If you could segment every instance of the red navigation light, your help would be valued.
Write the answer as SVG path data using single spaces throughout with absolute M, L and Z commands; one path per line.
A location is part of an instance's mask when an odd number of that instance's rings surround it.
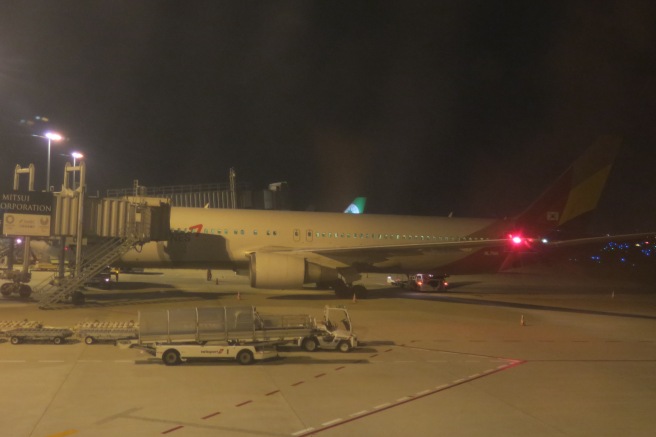
M 522 243 L 525 240 L 520 236 L 511 234 L 509 237 L 511 241 L 514 245 L 518 245 Z

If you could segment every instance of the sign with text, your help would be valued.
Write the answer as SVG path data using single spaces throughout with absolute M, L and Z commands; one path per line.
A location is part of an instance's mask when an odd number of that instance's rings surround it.
M 8 193 L 0 193 L 0 216 L 2 219 L 0 226 L 3 235 L 8 236 L 39 236 L 46 237 L 50 236 L 50 223 L 53 210 L 53 198 L 52 193 L 36 192 L 10 192 Z
M 6 213 L 3 216 L 3 233 L 7 236 L 27 236 L 46 237 L 50 236 L 50 216 L 44 215 Z

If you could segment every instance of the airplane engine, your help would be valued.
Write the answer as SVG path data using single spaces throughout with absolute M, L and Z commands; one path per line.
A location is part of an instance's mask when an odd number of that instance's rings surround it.
M 336 270 L 317 265 L 309 262 L 302 258 L 282 254 L 262 253 L 255 253 L 251 255 L 250 268 L 250 278 L 251 286 L 255 288 L 271 289 L 282 288 L 301 288 L 304 283 L 325 282 L 329 282 L 336 281 L 338 277 Z

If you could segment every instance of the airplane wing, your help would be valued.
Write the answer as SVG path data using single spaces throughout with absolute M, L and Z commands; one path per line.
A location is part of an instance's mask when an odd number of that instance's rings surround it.
M 647 233 L 623 234 L 613 235 L 609 235 L 589 237 L 568 239 L 564 240 L 542 242 L 541 245 L 548 248 L 562 248 L 602 243 L 614 241 L 627 241 L 656 238 L 656 232 L 651 232 Z
M 508 247 L 509 250 L 512 244 L 508 238 L 501 239 L 490 239 L 430 242 L 415 243 L 392 245 L 376 245 L 357 247 L 303 248 L 269 247 L 265 249 L 259 248 L 257 252 L 275 253 L 295 257 L 301 257 L 326 267 L 336 268 L 347 267 L 355 265 L 363 265 L 383 263 L 393 258 L 419 256 L 423 255 L 427 252 L 472 252 L 476 249 Z
M 423 242 L 393 245 L 374 245 L 359 247 L 290 248 L 286 247 L 277 247 L 259 248 L 258 252 L 276 253 L 289 256 L 300 257 L 324 266 L 333 268 L 346 267 L 361 264 L 373 264 L 382 263 L 396 257 L 405 257 L 420 256 L 430 251 L 435 254 L 442 252 L 447 253 L 459 252 L 463 254 L 474 252 L 481 249 L 499 250 L 505 248 L 509 253 L 517 248 L 517 254 L 524 252 L 538 252 L 542 250 L 580 247 L 612 241 L 624 241 L 639 240 L 647 238 L 656 238 L 656 232 L 631 234 L 611 235 L 566 239 L 555 241 L 544 241 L 528 238 L 514 244 L 509 238 L 471 240 L 465 239 L 454 241 Z

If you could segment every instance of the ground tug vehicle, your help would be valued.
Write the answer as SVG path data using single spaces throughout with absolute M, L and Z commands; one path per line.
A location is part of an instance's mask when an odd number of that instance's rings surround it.
M 320 349 L 336 349 L 342 352 L 347 352 L 358 346 L 357 337 L 353 331 L 352 323 L 347 309 L 341 306 L 335 307 L 326 306 L 324 309 L 324 319 L 320 322 L 315 322 L 315 328 L 311 336 L 302 338 L 296 338 L 295 344 L 310 352 Z

